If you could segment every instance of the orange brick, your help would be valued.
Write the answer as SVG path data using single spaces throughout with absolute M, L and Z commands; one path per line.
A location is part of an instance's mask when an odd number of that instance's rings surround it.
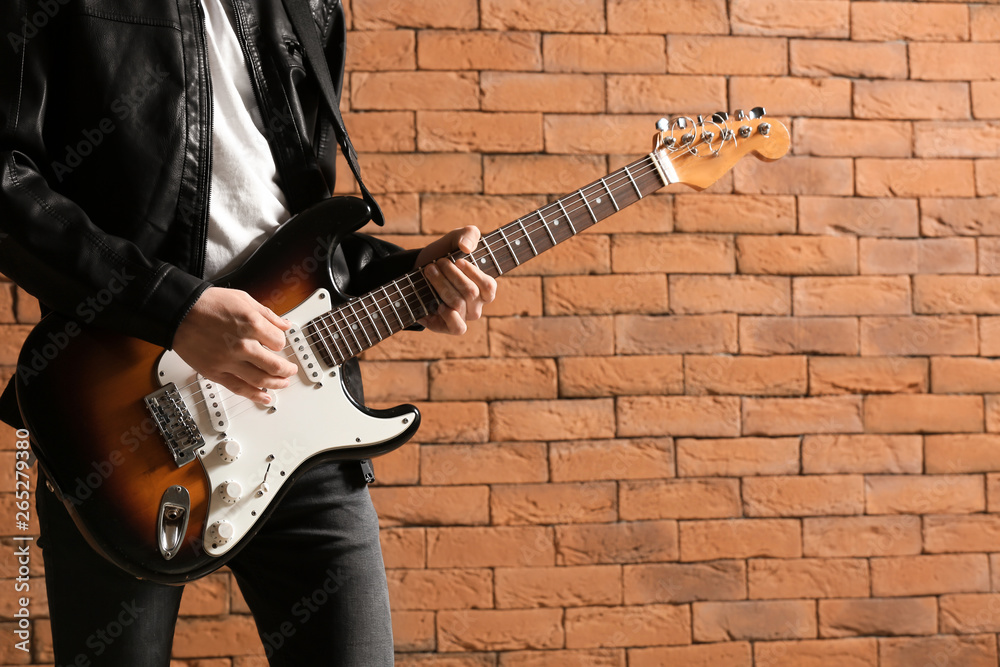
M 977 241 L 978 249 L 979 274 L 995 275 L 1000 274 L 1000 239 L 990 238 L 982 238 Z
M 913 131 L 910 123 L 894 121 L 797 118 L 793 126 L 793 145 L 795 154 L 836 157 L 910 157 L 912 153 Z
M 721 235 L 666 235 L 620 234 L 613 237 L 612 246 L 612 268 L 617 273 L 663 272 L 668 273 L 735 273 L 735 249 L 732 239 Z
M 691 640 L 691 629 L 690 610 L 685 606 L 661 605 L 645 605 L 620 607 L 596 607 L 565 610 L 566 646 L 570 648 L 580 648 L 614 646 L 647 646 L 688 644 Z
M 749 34 L 782 35 L 814 37 L 847 37 L 849 33 L 849 6 L 843 2 L 838 0 L 813 0 L 806 2 L 791 0 L 778 0 L 765 4 L 756 3 L 751 0 L 734 0 L 731 7 L 731 21 L 734 34 Z
M 380 518 L 380 524 L 385 526 L 441 524 L 485 524 L 489 522 L 488 486 L 457 486 L 453 487 L 372 487 L 370 492 Z
M 704 602 L 693 604 L 693 634 L 695 641 L 704 642 L 740 640 L 771 640 L 815 637 L 817 632 L 816 601 L 796 600 L 790 601 Z
M 652 314 L 667 312 L 667 278 L 661 274 L 628 274 L 630 275 L 551 277 L 543 280 L 545 314 L 550 316 L 628 313 L 641 313 Z
M 564 635 L 561 610 L 538 609 L 534 610 L 478 610 L 442 611 L 437 613 L 437 649 L 443 651 L 478 650 L 550 649 L 563 647 Z
M 863 79 L 908 79 L 908 66 L 906 45 L 902 43 L 853 42 L 809 39 L 811 40 L 792 40 L 790 44 L 790 73 L 797 76 L 840 76 Z
M 997 350 L 1000 349 L 1000 318 L 994 317 L 979 317 L 981 344 L 980 354 L 986 356 L 998 356 Z
M 678 560 L 678 529 L 676 521 L 662 520 L 658 521 L 624 522 L 604 524 L 581 524 L 556 526 L 556 562 L 560 565 L 576 565 L 610 563 L 646 563 Z
M 1000 313 L 1000 278 L 989 276 L 980 277 L 970 276 L 914 276 L 914 293 L 915 311 L 922 313 L 961 313 L 994 314 Z
M 477 402 L 434 402 L 417 404 L 418 409 L 422 412 L 423 418 L 420 434 L 421 442 L 456 442 L 463 443 L 484 442 L 488 441 L 488 416 L 486 403 Z
M 970 122 L 930 121 L 916 123 L 914 132 L 915 144 L 915 156 L 923 158 L 991 158 L 997 156 L 997 151 L 993 148 L 1000 139 L 1000 125 L 994 122 Z
M 426 567 L 425 548 L 426 531 L 422 528 L 380 528 L 380 535 L 381 548 L 385 567 L 394 569 L 405 568 L 412 568 L 421 569 Z
M 585 230 L 587 237 L 596 232 L 603 234 L 630 233 L 664 233 L 673 231 L 673 196 L 666 194 L 655 194 L 644 198 L 642 204 L 632 207 L 625 208 L 609 219 L 602 221 L 600 226 Z M 633 169 L 631 173 L 637 173 Z
M 994 515 L 973 515 L 969 516 L 924 516 L 924 551 L 928 553 L 949 553 L 995 551 L 1000 543 L 1000 518 Z
M 400 611 L 392 614 L 394 648 L 399 651 L 426 651 L 435 649 L 435 612 L 427 611 Z
M 605 110 L 605 94 L 602 76 L 590 74 L 485 72 L 481 75 L 482 109 L 489 111 L 528 111 L 554 113 L 586 113 L 601 112 Z
M 802 556 L 802 542 L 800 521 L 791 519 L 732 519 L 685 522 L 680 523 L 681 561 L 689 562 L 730 558 L 742 559 L 755 557 L 798 558 Z
M 554 532 L 552 528 L 545 527 L 523 526 L 457 527 L 450 526 L 441 528 L 431 528 L 427 530 L 427 565 L 432 568 L 449 567 L 535 567 L 555 564 Z
M 973 116 L 978 119 L 993 119 L 1000 118 L 1000 82 L 986 81 L 979 81 L 971 83 L 971 89 Z
M 622 578 L 621 567 L 617 565 L 586 566 L 531 568 L 497 568 L 495 572 L 496 582 L 496 608 L 575 607 L 597 605 L 617 605 L 622 603 Z
M 741 317 L 739 324 L 740 351 L 744 354 L 766 355 L 771 354 L 857 354 L 859 349 L 858 334 L 858 322 L 856 318 L 800 317 Z
M 576 189 L 606 175 L 604 158 L 593 156 L 551 155 L 536 155 L 534 156 L 487 156 L 484 161 L 484 191 L 489 194 L 563 193 Z
M 36 323 L 41 320 L 41 315 L 39 305 L 37 299 L 29 294 L 21 288 L 17 286 L 16 291 L 16 303 L 15 308 L 16 318 L 18 322 L 27 324 Z
M 744 477 L 754 475 L 796 474 L 799 470 L 799 438 L 775 438 L 681 439 L 676 440 L 678 477 Z
M 910 75 L 913 79 L 950 81 L 959 80 L 992 80 L 997 78 L 996 72 L 988 65 L 1000 58 L 1000 44 L 992 43 L 914 43 L 909 46 L 910 64 Z
M 594 649 L 588 650 L 519 651 L 505 652 L 500 654 L 500 660 L 498 664 L 502 667 L 574 667 L 580 665 L 587 665 L 597 667 L 625 667 L 625 649 Z M 490 662 L 487 667 L 494 667 L 494 663 Z
M 990 199 L 977 200 L 925 198 L 921 200 L 921 226 L 927 236 L 942 236 L 965 235 L 971 236 L 992 235 L 999 229 L 997 213 L 1000 208 L 1000 200 Z
M 998 367 L 999 362 L 995 360 L 970 357 L 939 357 L 933 359 L 931 368 L 934 381 L 933 386 L 934 393 L 1000 393 L 1000 382 L 996 381 L 994 374 Z
M 734 353 L 737 349 L 737 315 L 697 315 L 670 317 L 654 316 L 619 316 L 615 318 L 615 339 L 616 351 L 620 354 Z
M 920 476 L 868 476 L 866 480 L 866 511 L 870 514 L 896 514 L 901 513 L 924 514 L 963 514 L 986 511 L 986 502 L 982 475 L 924 475 Z
M 791 311 L 791 284 L 789 278 L 750 276 L 723 276 L 678 275 L 670 277 L 671 312 L 682 314 L 729 312 L 756 315 L 788 315 Z
M 865 274 L 951 274 L 976 273 L 977 253 L 975 242 L 971 239 L 946 238 L 939 239 L 904 240 L 900 239 L 861 239 L 860 244 L 860 273 Z
M 251 616 L 233 615 L 220 618 L 181 618 L 177 622 L 174 634 L 172 656 L 180 659 L 191 658 L 262 654 L 263 648 Z
M 614 353 L 614 337 L 612 318 L 604 316 L 586 317 L 532 318 L 493 318 L 490 322 L 490 346 L 492 355 L 516 357 L 530 356 L 549 357 L 585 355 L 605 355 Z
M 401 447 L 386 455 L 380 457 L 376 466 L 376 478 L 375 483 L 381 485 L 395 485 L 416 484 L 420 480 L 418 447 Z
M 350 47 L 347 51 L 347 60 L 345 69 L 350 72 L 361 71 L 416 70 L 416 38 L 413 30 L 370 30 L 349 32 L 347 38 Z
M 610 399 L 577 399 L 573 400 L 549 401 L 536 400 L 528 401 L 498 401 L 490 405 L 491 433 L 495 440 L 556 440 L 609 438 L 615 435 L 615 420 L 614 405 Z
M 582 153 L 587 154 L 618 153 L 624 152 L 638 154 L 648 152 L 650 132 L 657 118 L 651 116 L 596 114 L 550 114 L 545 117 L 544 127 L 546 152 L 564 154 Z
M 475 109 L 479 109 L 479 88 L 477 74 L 467 72 L 419 72 L 356 72 L 351 75 L 352 109 L 357 110 Z
M 681 33 L 704 34 L 724 34 L 730 32 L 725 0 L 609 0 L 607 4 L 608 24 L 608 33 L 645 33 L 666 34 Z M 684 16 L 683 22 L 676 20 L 678 16 Z
M 491 511 L 493 523 L 500 525 L 551 523 L 597 523 L 613 521 L 618 518 L 617 498 L 615 484 L 611 482 L 590 482 L 582 483 L 504 485 L 493 486 L 491 498 Z
M 466 225 L 471 219 L 484 233 L 492 231 L 532 211 L 546 203 L 543 196 L 496 196 L 476 195 L 426 194 L 421 197 L 421 217 L 422 231 L 427 234 L 439 235 Z
M 868 432 L 881 433 L 921 433 L 980 432 L 984 430 L 984 407 L 981 396 L 898 395 L 866 396 L 864 410 L 865 427 Z
M 482 168 L 479 157 L 474 155 L 442 153 L 428 154 L 376 154 L 368 153 L 360 158 L 365 170 L 365 182 L 374 192 L 478 192 L 483 188 Z
M 773 436 L 815 433 L 825 434 L 834 433 L 855 433 L 863 431 L 862 420 L 862 402 L 860 397 L 850 396 L 811 398 L 780 398 L 744 399 L 742 411 L 743 425 L 742 434 Z
M 937 633 L 937 603 L 935 598 L 924 597 L 907 599 L 819 600 L 820 635 L 824 637 L 846 637 L 864 635 L 888 636 L 897 635 L 931 635 Z
M 812 357 L 809 362 L 809 379 L 810 395 L 832 394 L 911 393 L 927 393 L 929 389 L 929 379 L 928 362 L 923 359 L 904 357 L 874 357 L 862 358 L 840 357 Z
M 976 354 L 978 350 L 975 318 L 971 316 L 912 316 L 908 317 L 879 317 L 861 318 L 861 352 L 866 355 L 899 355 Z
M 759 643 L 755 644 L 755 656 L 759 664 L 765 664 L 771 667 L 819 667 L 825 664 L 834 664 L 844 667 L 878 667 L 878 641 L 874 638 L 848 638 L 840 639 L 806 640 Z
M 559 72 L 665 73 L 667 68 L 666 42 L 662 36 L 642 36 L 546 34 L 543 38 L 543 45 L 546 71 Z
M 941 636 L 932 637 L 910 638 L 888 638 L 880 641 L 881 667 L 910 667 L 928 659 L 944 658 L 964 667 L 992 667 L 998 660 L 995 636 L 990 635 L 968 636 Z
M 1000 194 L 1000 188 L 996 185 L 996 180 L 1000 174 L 1000 160 L 983 159 L 975 160 L 975 169 L 976 191 L 979 196 L 995 196 Z
M 748 586 L 750 599 L 838 598 L 867 597 L 869 590 L 868 565 L 864 559 L 754 559 L 749 561 Z M 822 620 L 822 606 L 825 602 L 820 602 Z
M 351 135 L 357 138 L 354 142 L 356 149 L 363 152 L 412 152 L 415 148 L 414 113 L 402 111 L 367 111 L 344 114 L 345 125 L 350 129 Z M 390 221 L 395 223 L 395 216 L 384 210 L 388 225 Z M 386 203 L 380 197 L 380 206 L 385 207 Z M 386 231 L 392 228 L 386 226 Z
M 361 365 L 366 399 L 373 401 L 407 401 L 426 400 L 428 396 L 427 364 L 422 362 L 369 361 Z
M 803 196 L 799 198 L 800 234 L 849 234 L 862 236 L 913 237 L 919 235 L 919 219 L 916 199 L 858 199 L 842 197 L 817 197 Z
M 932 555 L 880 558 L 871 560 L 872 594 L 877 597 L 936 595 L 948 593 L 964 593 L 987 592 L 989 588 L 989 563 L 985 554 L 969 554 L 965 555 Z
M 910 313 L 910 283 L 907 277 L 806 277 L 793 279 L 794 311 L 798 316 L 833 315 L 904 315 Z
M 734 36 L 681 35 L 672 34 L 667 37 L 667 56 L 670 72 L 675 74 L 746 75 L 784 75 L 788 73 L 788 52 L 786 39 Z
M 515 32 L 459 31 L 440 31 L 424 30 L 419 33 L 416 47 L 417 61 L 422 70 L 502 70 L 529 71 L 542 69 L 542 53 L 540 36 L 536 33 Z
M 428 332 L 401 332 L 367 351 L 364 356 L 364 360 L 414 360 L 485 356 L 489 353 L 486 320 L 481 320 L 476 322 L 470 322 L 467 332 L 459 337 L 435 334 Z
M 398 653 L 395 658 L 395 667 L 495 667 L 492 655 L 483 653 L 462 655 L 422 654 L 410 654 Z M 259 667 L 266 667 L 264 664 Z
M 849 196 L 854 194 L 854 172 L 853 161 L 848 158 L 798 156 L 787 156 L 777 162 L 764 162 L 754 159 L 742 160 L 734 169 L 734 189 L 740 194 L 789 195 L 816 195 Z
M 556 0 L 536 0 L 532 2 L 502 2 L 498 0 L 481 0 L 482 26 L 487 29 L 510 30 L 537 30 L 557 32 L 605 32 L 604 8 L 602 0 L 582 0 L 578 3 L 570 6 Z
M 753 662 L 751 644 L 747 642 L 725 642 L 723 643 L 693 645 L 689 646 L 664 648 L 638 648 L 629 650 L 629 664 L 633 667 L 661 667 L 665 665 L 684 665 L 688 667 L 715 667 L 722 664 L 728 667 L 752 667 Z
M 551 480 L 555 482 L 570 481 L 615 480 L 674 477 L 673 444 L 671 438 L 649 438 L 630 440 L 607 440 L 556 442 L 550 445 Z
M 700 114 L 711 113 L 712 109 L 727 108 L 726 78 L 715 76 L 644 75 L 612 75 L 607 78 L 607 111 L 614 113 Z
M 685 358 L 687 394 L 725 394 L 781 396 L 804 395 L 807 389 L 806 357 L 772 357 L 766 358 L 715 356 L 692 356 Z
M 557 393 L 557 378 L 555 362 L 547 359 L 499 359 L 473 359 L 445 360 L 434 362 L 430 365 L 430 396 L 434 401 L 467 400 L 527 399 L 554 398 Z
M 785 196 L 719 195 L 676 195 L 674 205 L 676 230 L 681 232 L 750 233 L 772 234 L 783 233 L 793 233 L 796 229 L 796 206 L 794 197 Z
M 858 273 L 858 240 L 847 237 L 752 236 L 742 236 L 737 239 L 737 259 L 740 272 L 750 274 L 829 275 L 849 275 Z
M 952 82 L 902 81 L 856 81 L 854 92 L 854 116 L 859 118 L 874 119 L 918 120 L 950 119 L 961 120 L 968 119 L 971 114 L 969 84 Z
M 856 40 L 882 40 L 945 41 L 966 40 L 969 36 L 969 8 L 963 4 L 925 3 L 851 2 L 851 37 Z
M 418 112 L 416 126 L 418 148 L 422 151 L 461 152 L 518 153 L 540 151 L 543 145 L 541 114 L 522 113 L 496 113 L 445 111 Z
M 860 475 L 816 475 L 808 476 L 773 477 L 767 476 L 751 477 L 743 480 L 742 493 L 745 515 L 770 517 L 787 516 L 823 516 L 853 514 L 861 514 L 864 510 L 864 491 L 863 480 Z
M 795 77 L 745 77 L 733 77 L 730 81 L 730 103 L 739 108 L 749 108 L 766 102 L 766 111 L 773 116 L 803 116 L 840 118 L 852 116 L 852 95 L 850 82 L 845 79 Z
M 1000 602 L 1000 596 L 988 594 L 959 594 L 941 596 L 941 633 L 967 634 L 987 632 L 995 632 L 995 628 L 1000 627 L 996 619 L 995 609 Z
M 870 516 L 805 518 L 802 523 L 802 532 L 805 555 L 813 557 L 874 557 L 912 555 L 922 553 L 921 520 L 919 516 L 896 515 L 892 516 Z
M 467 570 L 408 570 L 387 570 L 389 590 L 394 610 L 423 610 L 485 608 L 493 606 L 493 584 L 492 573 L 489 569 Z
M 620 487 L 620 515 L 623 520 L 679 519 L 705 519 L 737 517 L 741 514 L 740 488 L 737 480 L 721 479 L 702 480 L 636 481 L 623 482 Z
M 624 567 L 624 591 L 626 604 L 670 603 L 675 604 L 706 600 L 718 601 L 747 599 L 747 565 L 741 561 L 715 561 L 708 563 L 643 565 Z
M 403 6 L 399 5 L 392 0 L 353 0 L 351 9 L 355 29 L 392 28 L 403 26 L 425 28 L 478 28 L 479 18 L 477 2 L 473 0 L 435 0 Z
M 540 482 L 548 481 L 546 446 L 540 443 L 499 443 L 494 444 L 426 446 L 420 447 L 420 466 L 423 484 L 447 485 Z
M 739 399 L 735 397 L 623 397 L 617 400 L 618 437 L 657 435 L 669 433 L 675 436 L 712 437 L 731 437 L 740 435 Z
M 564 397 L 590 397 L 657 394 L 684 394 L 684 374 L 682 357 L 678 355 L 656 356 L 564 357 L 559 359 L 559 394 Z
M 925 440 L 926 472 L 932 474 L 949 474 L 979 472 L 990 472 L 1000 469 L 1000 436 L 992 434 L 969 434 L 965 435 L 942 435 L 926 436 Z
M 854 473 L 907 473 L 918 474 L 923 472 L 923 442 L 920 436 L 840 435 L 805 436 L 802 443 L 802 464 L 803 474 Z
M 972 162 L 967 160 L 906 160 L 864 158 L 857 160 L 857 191 L 861 196 L 880 197 L 893 195 L 900 196 L 947 196 L 970 197 L 976 194 Z
M 582 234 L 574 237 L 571 242 L 550 253 L 543 253 L 532 262 L 526 265 L 523 264 L 515 270 L 519 275 L 560 275 L 601 274 L 610 272 L 610 238 L 602 234 Z
M 970 7 L 971 40 L 975 42 L 988 41 L 996 41 L 1000 40 L 1000 10 L 996 7 L 985 5 Z

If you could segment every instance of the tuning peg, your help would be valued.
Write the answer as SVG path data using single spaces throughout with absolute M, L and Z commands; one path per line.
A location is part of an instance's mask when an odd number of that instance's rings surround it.
M 750 113 L 750 119 L 758 119 L 763 117 L 767 114 L 763 107 L 754 107 Z
M 660 118 L 656 123 L 656 127 L 658 131 L 665 132 L 670 129 L 670 125 L 669 121 L 665 118 Z
M 730 115 L 726 112 L 718 112 L 712 115 L 712 121 L 716 123 L 723 124 L 728 121 Z
M 743 109 L 739 109 L 734 112 L 734 116 L 737 121 L 742 121 L 746 118 L 746 114 Z
M 687 119 L 684 117 L 680 117 L 675 121 L 677 128 L 682 130 L 687 128 Z
M 697 123 L 699 127 L 703 126 L 704 124 L 704 117 L 700 114 L 697 118 Z

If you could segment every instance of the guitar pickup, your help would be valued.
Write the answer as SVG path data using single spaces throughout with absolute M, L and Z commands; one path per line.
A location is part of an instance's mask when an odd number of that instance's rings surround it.
M 218 433 L 225 433 L 229 428 L 229 420 L 223 400 L 222 389 L 221 385 L 198 374 L 198 381 L 213 430 Z
M 308 380 L 315 384 L 321 384 L 323 380 L 323 370 L 319 360 L 309 343 L 310 335 L 295 323 L 286 333 L 287 340 Z

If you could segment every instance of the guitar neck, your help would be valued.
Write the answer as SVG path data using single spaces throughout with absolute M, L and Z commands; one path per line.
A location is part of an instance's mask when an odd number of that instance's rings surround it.
M 484 236 L 473 253 L 452 253 L 452 259 L 462 258 L 477 265 L 485 273 L 496 278 L 513 269 L 672 182 L 669 164 L 664 165 L 655 154 L 651 154 Z M 390 336 L 417 323 L 419 319 L 436 312 L 441 302 L 421 271 L 416 269 L 361 297 L 352 300 L 309 322 L 305 328 L 328 363 L 340 364 Z

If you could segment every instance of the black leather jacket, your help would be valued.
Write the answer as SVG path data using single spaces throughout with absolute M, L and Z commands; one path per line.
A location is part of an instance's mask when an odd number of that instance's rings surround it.
M 72 315 L 85 300 L 101 293 L 103 306 L 94 313 L 93 323 L 169 348 L 177 326 L 209 283 L 202 279 L 210 192 L 212 101 L 204 21 L 200 0 L 1 0 L 0 35 L 6 36 L 0 50 L 0 270 L 40 300 L 44 308 Z M 232 3 L 238 31 L 282 186 L 293 214 L 331 193 L 338 146 L 327 114 L 318 113 L 319 90 L 304 66 L 302 52 L 281 0 L 228 0 Z M 390 276 L 412 268 L 412 253 L 389 255 L 395 248 L 360 235 L 353 238 L 340 272 Z M 345 25 L 340 0 L 310 0 L 339 93 L 343 76 Z M 0 415 L 11 420 L 10 392 L 5 392 Z
M 94 323 L 170 348 L 176 327 L 208 284 L 202 278 L 210 191 L 212 100 L 203 17 L 199 0 L 3 0 L 0 4 L 0 35 L 6 35 L 0 68 L 0 270 L 50 308 L 70 314 L 94 293 L 115 291 L 113 302 L 100 310 Z M 293 213 L 328 195 L 332 189 L 337 142 L 325 114 L 317 114 L 319 91 L 304 67 L 301 48 L 280 0 L 232 0 L 241 41 L 283 189 Z M 338 92 L 343 74 L 345 27 L 340 0 L 309 0 L 324 41 Z M 371 240 L 362 255 L 380 257 L 387 250 Z M 133 277 L 118 289 L 121 272 Z

